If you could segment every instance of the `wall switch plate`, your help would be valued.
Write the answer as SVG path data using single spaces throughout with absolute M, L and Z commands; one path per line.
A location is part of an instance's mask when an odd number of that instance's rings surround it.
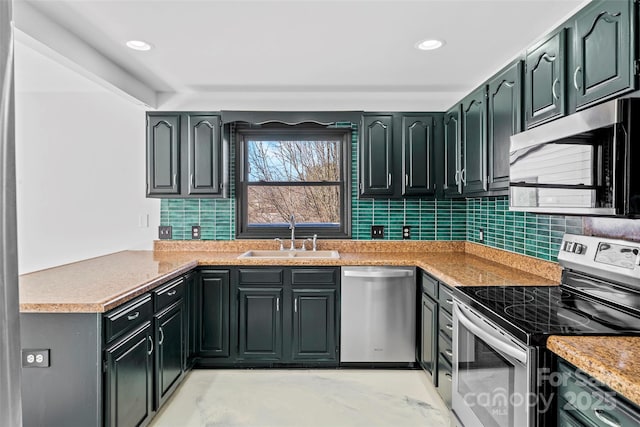
M 50 349 L 22 349 L 22 367 L 27 368 L 45 368 L 50 367 Z
M 479 235 L 478 240 L 479 238 L 479 243 L 484 243 L 484 232 L 483 228 L 479 228 Z
M 159 226 L 159 239 L 171 239 L 172 237 L 172 226 Z
M 191 233 L 191 238 L 194 239 L 200 239 L 201 237 L 201 227 L 198 225 L 194 225 L 196 226 L 192 226 Z
M 384 237 L 384 226 L 371 225 L 371 238 L 374 239 L 383 239 Z
M 406 240 L 411 238 L 411 226 L 408 226 L 406 225 L 402 227 L 402 236 L 403 240 Z

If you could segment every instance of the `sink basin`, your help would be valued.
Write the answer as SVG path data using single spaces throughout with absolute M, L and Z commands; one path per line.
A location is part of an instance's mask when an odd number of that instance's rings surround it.
M 316 251 L 308 250 L 304 251 L 300 250 L 290 251 L 292 250 L 249 250 L 238 257 L 239 259 L 243 258 L 264 259 L 340 259 L 339 251 L 329 250 L 320 250 Z

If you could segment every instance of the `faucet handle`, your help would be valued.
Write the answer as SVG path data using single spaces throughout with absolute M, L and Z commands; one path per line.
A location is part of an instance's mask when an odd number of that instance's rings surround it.
M 280 246 L 279 245 L 279 250 L 283 251 L 284 250 L 283 241 L 279 238 L 275 238 L 274 241 L 279 242 Z

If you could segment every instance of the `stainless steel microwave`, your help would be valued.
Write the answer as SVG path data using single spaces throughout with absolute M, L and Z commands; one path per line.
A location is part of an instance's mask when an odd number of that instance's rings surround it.
M 509 190 L 510 210 L 557 214 L 565 214 L 640 217 L 640 145 L 640 132 L 634 128 L 640 126 L 640 99 L 626 98 L 606 102 L 590 108 L 515 135 L 511 137 L 510 160 L 510 183 Z

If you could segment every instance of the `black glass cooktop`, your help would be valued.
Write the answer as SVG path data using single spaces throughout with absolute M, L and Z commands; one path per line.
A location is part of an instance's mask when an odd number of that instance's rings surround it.
M 456 287 L 461 301 L 498 324 L 518 339 L 529 345 L 544 346 L 549 335 L 640 335 L 640 317 L 635 314 L 561 286 L 544 287 L 518 286 L 506 287 Z

